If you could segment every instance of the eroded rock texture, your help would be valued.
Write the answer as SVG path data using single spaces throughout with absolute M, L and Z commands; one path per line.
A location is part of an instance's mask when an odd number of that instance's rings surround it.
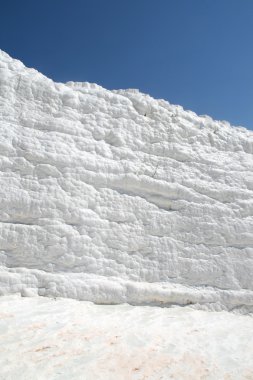
M 233 128 L 228 123 L 214 121 L 209 117 L 196 114 L 162 100 L 156 100 L 135 90 L 108 91 L 95 84 L 69 82 L 65 84 L 55 83 L 35 70 L 26 68 L 22 63 L 9 57 L 6 53 L 0 52 L 0 252 L 0 294 L 20 292 L 24 295 L 62 296 L 95 301 L 101 303 L 166 304 L 192 304 L 198 307 L 246 311 L 253 310 L 253 133 L 243 128 Z

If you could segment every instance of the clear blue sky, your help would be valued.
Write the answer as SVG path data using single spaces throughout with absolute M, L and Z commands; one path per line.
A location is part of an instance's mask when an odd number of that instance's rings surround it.
M 253 129 L 253 0 L 0 0 L 0 47 L 12 56 L 21 60 L 29 67 L 34 67 L 56 81 L 66 81 L 70 80 L 95 82 L 109 89 L 126 88 L 137 88 L 157 98 L 163 98 L 175 104 L 179 104 L 200 114 L 208 114 L 217 119 L 225 119 L 236 125 L 240 125 Z

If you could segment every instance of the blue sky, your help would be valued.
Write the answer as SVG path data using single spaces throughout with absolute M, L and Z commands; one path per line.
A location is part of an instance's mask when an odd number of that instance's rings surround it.
M 217 119 L 227 120 L 236 125 L 240 125 L 253 129 L 253 0 L 59 0 L 0 0 L 0 48 L 12 56 L 21 60 L 29 67 L 34 67 L 56 81 L 66 81 L 70 80 L 95 82 L 109 89 L 126 88 L 137 88 L 157 98 L 163 98 L 174 104 L 179 104 L 200 114 L 207 114 Z

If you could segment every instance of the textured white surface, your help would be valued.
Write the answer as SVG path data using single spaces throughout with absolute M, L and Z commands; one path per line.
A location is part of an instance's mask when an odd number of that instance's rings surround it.
M 200 117 L 162 100 L 156 100 L 135 90 L 108 91 L 95 84 L 70 82 L 66 84 L 56 83 L 0 51 L 0 266 L 0 294 L 19 293 L 26 295 L 40 295 L 70 297 L 102 303 L 165 304 L 190 304 L 215 310 L 223 309 L 247 312 L 253 309 L 253 133 L 243 128 L 234 128 L 225 122 L 217 122 L 206 116 Z
M 226 312 L 209 312 L 180 308 L 135 307 L 128 305 L 104 306 L 73 300 L 63 299 L 55 301 L 48 298 L 39 297 L 33 298 L 22 298 L 14 296 L 0 297 L 0 380 L 68 380 L 72 379 L 89 380 L 253 380 L 253 374 L 253 319 L 248 316 L 239 316 Z

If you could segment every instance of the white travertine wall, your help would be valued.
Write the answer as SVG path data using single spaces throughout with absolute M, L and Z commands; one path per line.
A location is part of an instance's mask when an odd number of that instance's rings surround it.
M 253 132 L 186 111 L 163 100 L 156 100 L 135 90 L 108 91 L 95 84 L 69 82 L 65 84 L 56 83 L 0 51 L 0 294 L 17 293 L 29 296 L 35 295 L 58 296 L 89 300 L 99 303 L 170 304 L 191 305 L 204 308 L 249 311 L 253 309 Z

